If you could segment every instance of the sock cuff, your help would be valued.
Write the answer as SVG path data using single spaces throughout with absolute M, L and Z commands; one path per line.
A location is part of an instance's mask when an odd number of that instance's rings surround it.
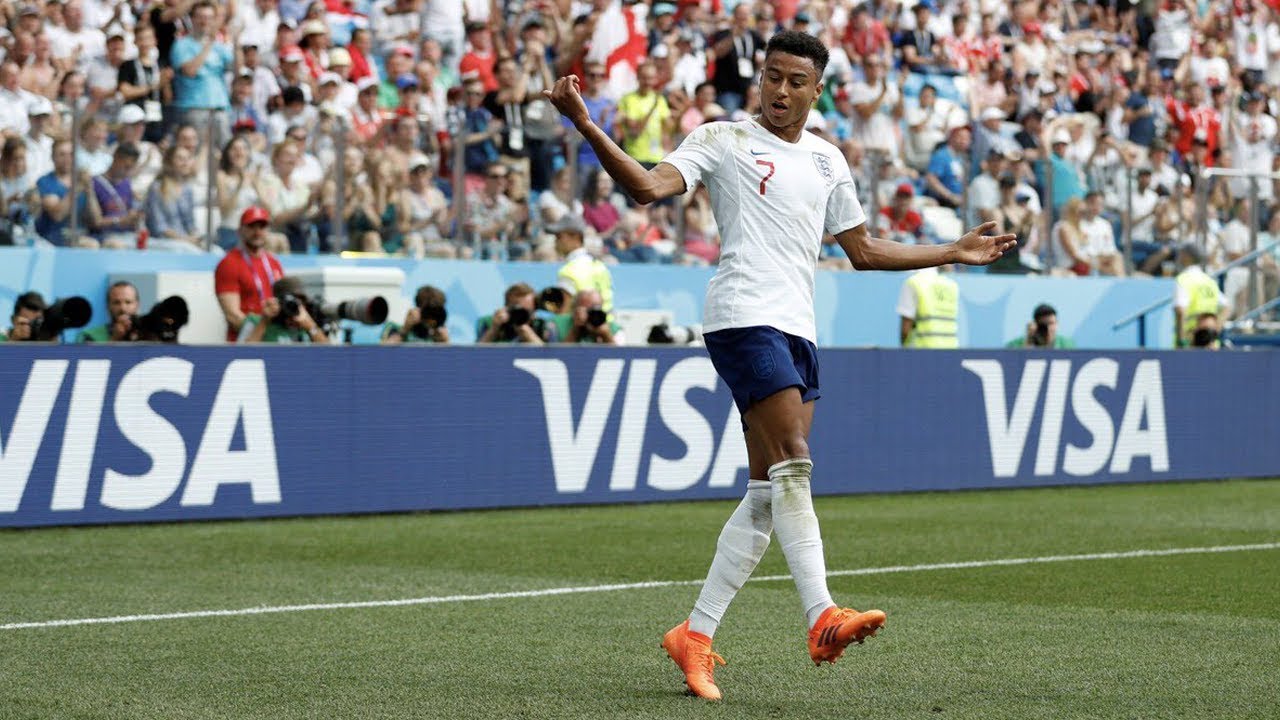
M 747 492 L 763 490 L 769 490 L 771 486 L 770 482 L 766 480 L 757 480 L 753 479 L 748 481 L 747 488 Z
M 811 474 L 813 465 L 812 459 L 800 457 L 787 459 L 768 467 L 768 475 L 771 480 L 780 475 L 792 480 L 802 478 L 807 480 Z

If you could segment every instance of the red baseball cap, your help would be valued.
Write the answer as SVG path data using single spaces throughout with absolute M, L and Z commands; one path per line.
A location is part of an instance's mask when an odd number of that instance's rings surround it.
M 905 197 L 914 197 L 914 187 L 909 183 L 904 182 L 898 185 L 896 189 L 896 194 Z
M 250 206 L 241 214 L 240 223 L 241 227 L 247 226 L 257 222 L 270 223 L 270 216 L 267 210 L 259 206 Z

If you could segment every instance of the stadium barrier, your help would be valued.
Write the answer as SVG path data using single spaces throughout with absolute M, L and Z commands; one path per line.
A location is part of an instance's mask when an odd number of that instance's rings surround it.
M 25 346 L 8 348 L 0 373 L 0 527 L 729 498 L 742 494 L 748 475 L 738 413 L 704 353 L 693 349 L 390 348 Z M 1280 416 L 1274 409 L 1280 366 L 1278 353 L 821 350 L 823 391 L 811 443 L 815 457 L 815 493 L 835 494 L 1241 477 L 1280 474 Z
M 1007 340 L 1023 336 L 1035 305 L 1046 301 L 1058 310 L 1059 332 L 1071 336 L 1079 347 L 1098 349 L 1136 348 L 1138 335 L 1134 325 L 1115 330 L 1111 326 L 1135 310 L 1174 294 L 1172 279 L 1048 278 L 956 273 L 961 295 L 959 339 L 963 347 L 1002 347 Z M 84 294 L 95 305 L 91 326 L 106 323 L 105 297 L 110 278 L 166 272 L 208 272 L 207 302 L 212 302 L 212 274 L 219 257 L 157 252 L 0 248 L 0 323 L 8 320 L 17 295 L 35 289 L 48 298 Z M 504 288 L 521 280 L 539 289 L 555 284 L 558 265 L 542 263 L 352 258 L 296 255 L 281 258 L 286 272 L 326 266 L 399 268 L 406 275 L 401 298 L 390 298 L 393 320 L 400 321 L 418 285 L 432 284 L 448 293 L 449 329 L 453 342 L 474 342 L 476 319 L 500 307 Z M 898 346 L 900 322 L 895 312 L 899 291 L 907 276 L 901 273 L 819 271 L 814 286 L 818 345 L 835 347 Z M 706 287 L 715 269 L 664 265 L 625 264 L 612 266 L 616 307 L 632 310 L 668 310 L 676 323 L 684 326 L 700 322 Z M 1172 310 L 1153 314 L 1144 320 L 1148 343 L 1155 347 L 1173 347 Z M 201 299 L 187 299 L 194 309 Z

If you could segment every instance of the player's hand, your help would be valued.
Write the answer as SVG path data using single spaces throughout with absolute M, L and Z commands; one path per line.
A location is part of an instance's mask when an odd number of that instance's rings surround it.
M 590 122 L 590 116 L 580 93 L 578 76 L 570 75 L 558 79 L 552 89 L 543 91 L 543 95 L 548 98 L 561 114 L 567 118 L 578 128 Z
M 970 265 L 988 265 L 1016 246 L 1017 239 L 1015 234 L 1005 234 L 994 236 L 985 234 L 994 230 L 998 224 L 993 221 L 989 221 L 972 229 L 955 242 L 955 262 Z

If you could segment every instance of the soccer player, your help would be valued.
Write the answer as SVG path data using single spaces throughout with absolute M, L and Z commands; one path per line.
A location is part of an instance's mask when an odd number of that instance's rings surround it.
M 809 628 L 808 649 L 814 663 L 835 662 L 849 643 L 862 641 L 884 625 L 885 613 L 837 607 L 828 592 L 821 536 L 810 493 L 812 464 L 807 443 L 818 387 L 813 299 L 815 267 L 824 231 L 834 235 L 857 269 L 907 270 L 953 263 L 989 264 L 1015 245 L 1014 235 L 986 236 L 996 225 L 988 221 L 946 246 L 905 245 L 872 237 L 847 164 L 838 148 L 803 130 L 811 108 L 821 93 L 828 51 L 817 38 L 790 30 L 775 35 L 768 43 L 760 82 L 762 114 L 746 121 L 702 124 L 650 171 L 625 154 L 591 119 L 579 93 L 577 77 L 562 77 L 546 95 L 594 148 L 605 170 L 637 201 L 645 204 L 681 194 L 701 183 L 708 187 L 722 241 L 720 263 L 707 291 L 704 314 L 704 341 L 716 371 L 729 387 L 743 419 L 751 475 L 746 496 L 723 528 L 710 569 L 690 617 L 664 635 L 663 645 L 694 694 L 715 701 L 722 697 L 713 677 L 714 663 L 725 661 L 711 650 L 711 640 L 730 602 L 754 570 L 775 532 L 799 592 Z

